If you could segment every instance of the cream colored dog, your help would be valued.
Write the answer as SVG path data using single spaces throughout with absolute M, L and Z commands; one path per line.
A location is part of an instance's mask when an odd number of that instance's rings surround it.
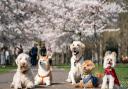
M 38 63 L 38 72 L 35 78 L 35 85 L 46 84 L 46 86 L 47 86 L 51 85 L 52 81 L 52 76 L 51 69 L 51 65 L 50 67 L 48 56 L 40 56 Z
M 71 67 L 68 75 L 68 79 L 65 81 L 70 82 L 73 84 L 76 84 L 77 81 L 78 83 L 81 78 L 82 68 L 82 64 L 84 61 L 84 57 L 83 56 L 85 48 L 85 46 L 82 42 L 78 41 L 74 41 L 70 46 L 71 52 L 72 52 L 71 63 Z
M 31 65 L 30 64 L 30 60 L 28 55 L 23 53 L 19 55 L 16 60 L 17 68 L 18 66 L 16 73 L 14 74 L 13 81 L 11 85 L 12 88 L 16 89 L 20 89 L 25 88 L 26 89 L 30 89 L 34 88 L 34 82 L 33 84 L 34 81 L 32 72 L 30 67 Z

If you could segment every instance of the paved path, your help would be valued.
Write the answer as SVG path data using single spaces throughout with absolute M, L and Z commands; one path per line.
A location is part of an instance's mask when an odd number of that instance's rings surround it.
M 60 69 L 54 68 L 53 71 L 53 85 L 50 86 L 45 88 L 41 87 L 35 89 L 76 89 L 70 84 L 65 82 L 65 80 L 67 77 L 68 73 L 66 72 L 62 69 Z M 12 72 L 7 73 L 3 74 L 0 74 L 0 89 L 11 89 L 10 86 L 10 84 L 12 80 L 13 76 L 15 72 L 14 71 Z M 37 70 L 36 69 L 32 70 L 34 71 L 34 76 L 37 72 Z

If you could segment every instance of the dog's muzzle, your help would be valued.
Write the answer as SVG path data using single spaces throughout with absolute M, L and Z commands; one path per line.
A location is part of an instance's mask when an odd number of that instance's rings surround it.
M 77 51 L 75 47 L 73 51 L 74 55 L 80 54 L 79 53 L 78 49 Z
M 20 68 L 22 73 L 26 73 L 28 70 L 28 65 L 24 63 L 22 64 L 21 64 Z
M 45 62 L 40 61 L 39 63 L 41 67 L 45 70 L 47 70 L 47 66 Z

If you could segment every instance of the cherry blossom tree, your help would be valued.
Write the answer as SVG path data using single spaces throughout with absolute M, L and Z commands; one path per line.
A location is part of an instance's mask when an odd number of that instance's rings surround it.
M 50 44 L 53 51 L 61 51 L 61 48 L 66 45 L 70 44 L 73 40 L 78 40 L 85 41 L 89 39 L 90 42 L 90 39 L 93 43 L 95 37 L 100 35 L 103 31 L 110 27 L 114 28 L 116 27 L 117 29 L 118 13 L 122 12 L 125 6 L 122 1 L 117 1 L 119 0 L 111 2 L 100 0 L 1 0 L 0 3 L 0 12 L 3 14 L 0 14 L 0 29 L 1 35 L 0 40 L 1 42 L 15 44 L 19 42 L 24 43 L 31 42 L 31 40 L 39 39 L 47 41 L 46 42 L 46 44 Z

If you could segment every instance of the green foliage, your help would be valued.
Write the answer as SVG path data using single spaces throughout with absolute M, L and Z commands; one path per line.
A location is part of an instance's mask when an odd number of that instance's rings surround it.
M 13 70 L 17 68 L 14 66 L 7 66 L 5 67 L 0 67 L 0 74 L 8 72 Z

